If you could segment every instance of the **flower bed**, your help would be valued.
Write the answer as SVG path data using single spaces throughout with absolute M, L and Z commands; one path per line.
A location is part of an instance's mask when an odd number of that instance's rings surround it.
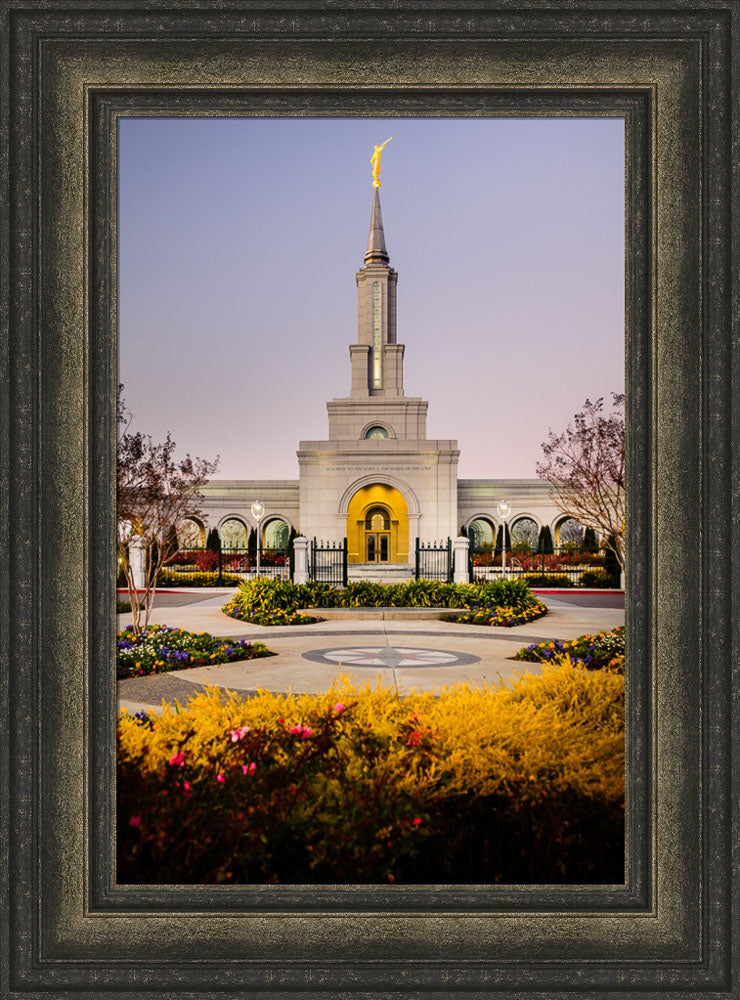
M 542 602 L 536 600 L 533 604 L 518 608 L 513 607 L 481 608 L 462 614 L 451 614 L 442 616 L 443 620 L 466 624 L 505 627 L 511 627 L 527 623 L 544 616 L 548 611 L 547 606 Z
M 347 679 L 322 695 L 280 695 L 264 692 L 243 702 L 213 690 L 196 696 L 185 708 L 165 708 L 162 715 L 120 716 L 118 737 L 118 881 L 125 883 L 619 883 L 623 881 L 624 737 L 624 677 L 609 671 L 593 672 L 564 663 L 544 667 L 542 675 L 526 674 L 511 686 L 476 688 L 465 685 L 399 698 L 394 689 L 352 686 Z
M 226 614 L 244 621 L 266 624 L 309 624 L 299 616 L 293 621 L 284 620 L 278 615 L 271 621 L 268 614 L 279 611 L 292 615 L 300 608 L 402 607 L 407 608 L 460 608 L 485 611 L 489 618 L 495 615 L 513 625 L 532 620 L 546 613 L 546 606 L 536 599 L 524 581 L 512 579 L 468 584 L 450 584 L 424 580 L 388 585 L 366 581 L 352 582 L 342 589 L 321 583 L 297 585 L 285 580 L 257 579 L 241 583 L 235 595 L 222 609 Z
M 241 583 L 243 579 L 240 575 L 223 571 L 219 580 L 219 571 L 203 571 L 197 570 L 191 571 L 165 568 L 160 571 L 158 578 L 158 587 L 206 587 L 235 586 Z
M 226 614 L 245 622 L 265 626 L 288 626 L 314 624 L 325 620 L 319 617 L 306 615 L 300 613 L 279 608 L 270 610 L 257 610 L 253 612 L 246 612 L 233 597 L 221 610 Z
M 621 626 L 611 631 L 601 632 L 595 635 L 585 634 L 571 640 L 561 640 L 557 639 L 525 647 L 517 652 L 515 659 L 532 662 L 541 662 L 554 661 L 567 655 L 573 663 L 593 670 L 607 668 L 620 672 L 624 671 L 625 635 L 625 628 Z
M 130 625 L 117 634 L 117 679 L 149 675 L 196 666 L 230 662 L 274 655 L 263 643 L 216 637 L 205 632 L 195 633 L 162 625 L 153 625 L 137 640 Z

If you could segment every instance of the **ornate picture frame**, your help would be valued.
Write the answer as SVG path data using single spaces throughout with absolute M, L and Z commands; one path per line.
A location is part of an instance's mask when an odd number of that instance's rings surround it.
M 3 386 L 2 509 L 8 512 L 3 539 L 3 762 L 4 868 L 2 996 L 116 996 L 546 996 L 733 997 L 740 987 L 737 941 L 737 829 L 737 743 L 738 587 L 738 554 L 737 423 L 732 406 L 737 374 L 737 191 L 737 80 L 733 74 L 740 10 L 732 0 L 547 3 L 473 0 L 436 6 L 420 3 L 238 3 L 77 3 L 4 0 L 2 10 L 2 188 Z M 627 880 L 617 887 L 116 886 L 114 866 L 114 510 L 116 290 L 116 119 L 122 114 L 392 115 L 617 114 L 626 119 L 628 536 Z

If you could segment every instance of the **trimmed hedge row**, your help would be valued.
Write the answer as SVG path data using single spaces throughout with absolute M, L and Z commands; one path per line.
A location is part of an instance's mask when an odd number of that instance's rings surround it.
M 301 608 L 397 607 L 485 609 L 493 615 L 499 608 L 514 613 L 534 609 L 542 613 L 546 611 L 531 592 L 525 581 L 513 579 L 467 584 L 452 584 L 423 580 L 387 585 L 365 581 L 352 582 L 342 589 L 323 583 L 311 583 L 298 585 L 286 580 L 259 579 L 242 582 L 236 594 L 223 608 L 224 613 L 241 620 L 268 624 L 266 613 L 278 611 L 293 612 Z M 277 619 L 276 624 L 285 624 Z
M 624 679 L 619 673 L 586 671 L 565 661 L 536 675 L 526 674 L 510 687 L 471 688 L 465 684 L 436 693 L 414 693 L 403 699 L 387 688 L 353 687 L 346 679 L 323 695 L 276 695 L 265 692 L 243 702 L 213 690 L 195 697 L 185 709 L 166 707 L 162 716 L 119 717 L 118 766 L 118 881 L 131 883 L 621 883 L 624 875 Z

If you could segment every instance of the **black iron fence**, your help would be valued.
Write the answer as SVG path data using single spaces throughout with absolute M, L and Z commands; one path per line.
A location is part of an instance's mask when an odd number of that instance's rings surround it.
M 445 544 L 440 542 L 428 543 L 421 542 L 417 537 L 415 555 L 415 579 L 427 579 L 445 582 L 452 582 L 454 569 L 452 543 L 450 537 Z
M 619 569 L 614 560 L 603 554 L 580 551 L 568 545 L 553 548 L 552 552 L 534 552 L 515 547 L 504 552 L 499 548 L 478 551 L 471 549 L 469 553 L 470 581 L 485 581 L 499 579 L 503 576 L 524 578 L 531 586 L 580 587 L 606 588 L 619 586 Z
M 292 579 L 293 561 L 292 546 L 285 548 L 261 549 L 259 553 L 247 548 L 226 548 L 217 551 L 204 548 L 179 549 L 162 570 L 160 585 L 180 586 L 201 585 L 206 581 L 214 586 L 223 586 L 259 576 L 273 578 Z
M 314 536 L 308 550 L 308 576 L 311 581 L 323 582 L 338 586 L 346 586 L 348 578 L 348 549 L 346 536 L 341 542 L 326 543 L 322 540 L 320 544 Z

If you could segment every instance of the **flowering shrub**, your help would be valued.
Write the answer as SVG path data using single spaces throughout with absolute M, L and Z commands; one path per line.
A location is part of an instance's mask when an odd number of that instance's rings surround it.
M 215 637 L 206 632 L 194 633 L 161 625 L 152 625 L 137 639 L 130 625 L 117 634 L 117 679 L 154 674 L 194 666 L 229 662 L 274 655 L 263 643 Z
M 480 608 L 461 615 L 452 614 L 443 616 L 443 620 L 467 624 L 506 627 L 510 627 L 526 623 L 537 619 L 547 614 L 548 610 L 546 605 L 536 599 L 533 604 L 523 607 L 512 607 L 504 606 L 496 608 Z
M 572 640 L 554 640 L 528 646 L 518 651 L 515 659 L 533 662 L 556 661 L 565 654 L 576 664 L 592 669 L 608 668 L 624 673 L 625 628 L 621 626 L 611 631 L 601 632 L 595 635 L 588 634 L 582 635 Z
M 120 715 L 118 739 L 118 881 L 125 883 L 370 883 L 619 882 L 623 881 L 624 736 L 624 678 L 613 672 L 589 672 L 565 660 L 537 676 L 526 674 L 511 686 L 476 688 L 465 685 L 401 698 L 391 689 L 352 686 L 346 678 L 322 695 L 278 695 L 263 691 L 244 702 L 214 690 L 197 695 L 185 708 L 165 706 L 161 717 Z
M 217 570 L 219 563 L 219 553 L 208 549 L 195 553 L 195 563 L 198 569 L 205 572 L 210 571 Z

